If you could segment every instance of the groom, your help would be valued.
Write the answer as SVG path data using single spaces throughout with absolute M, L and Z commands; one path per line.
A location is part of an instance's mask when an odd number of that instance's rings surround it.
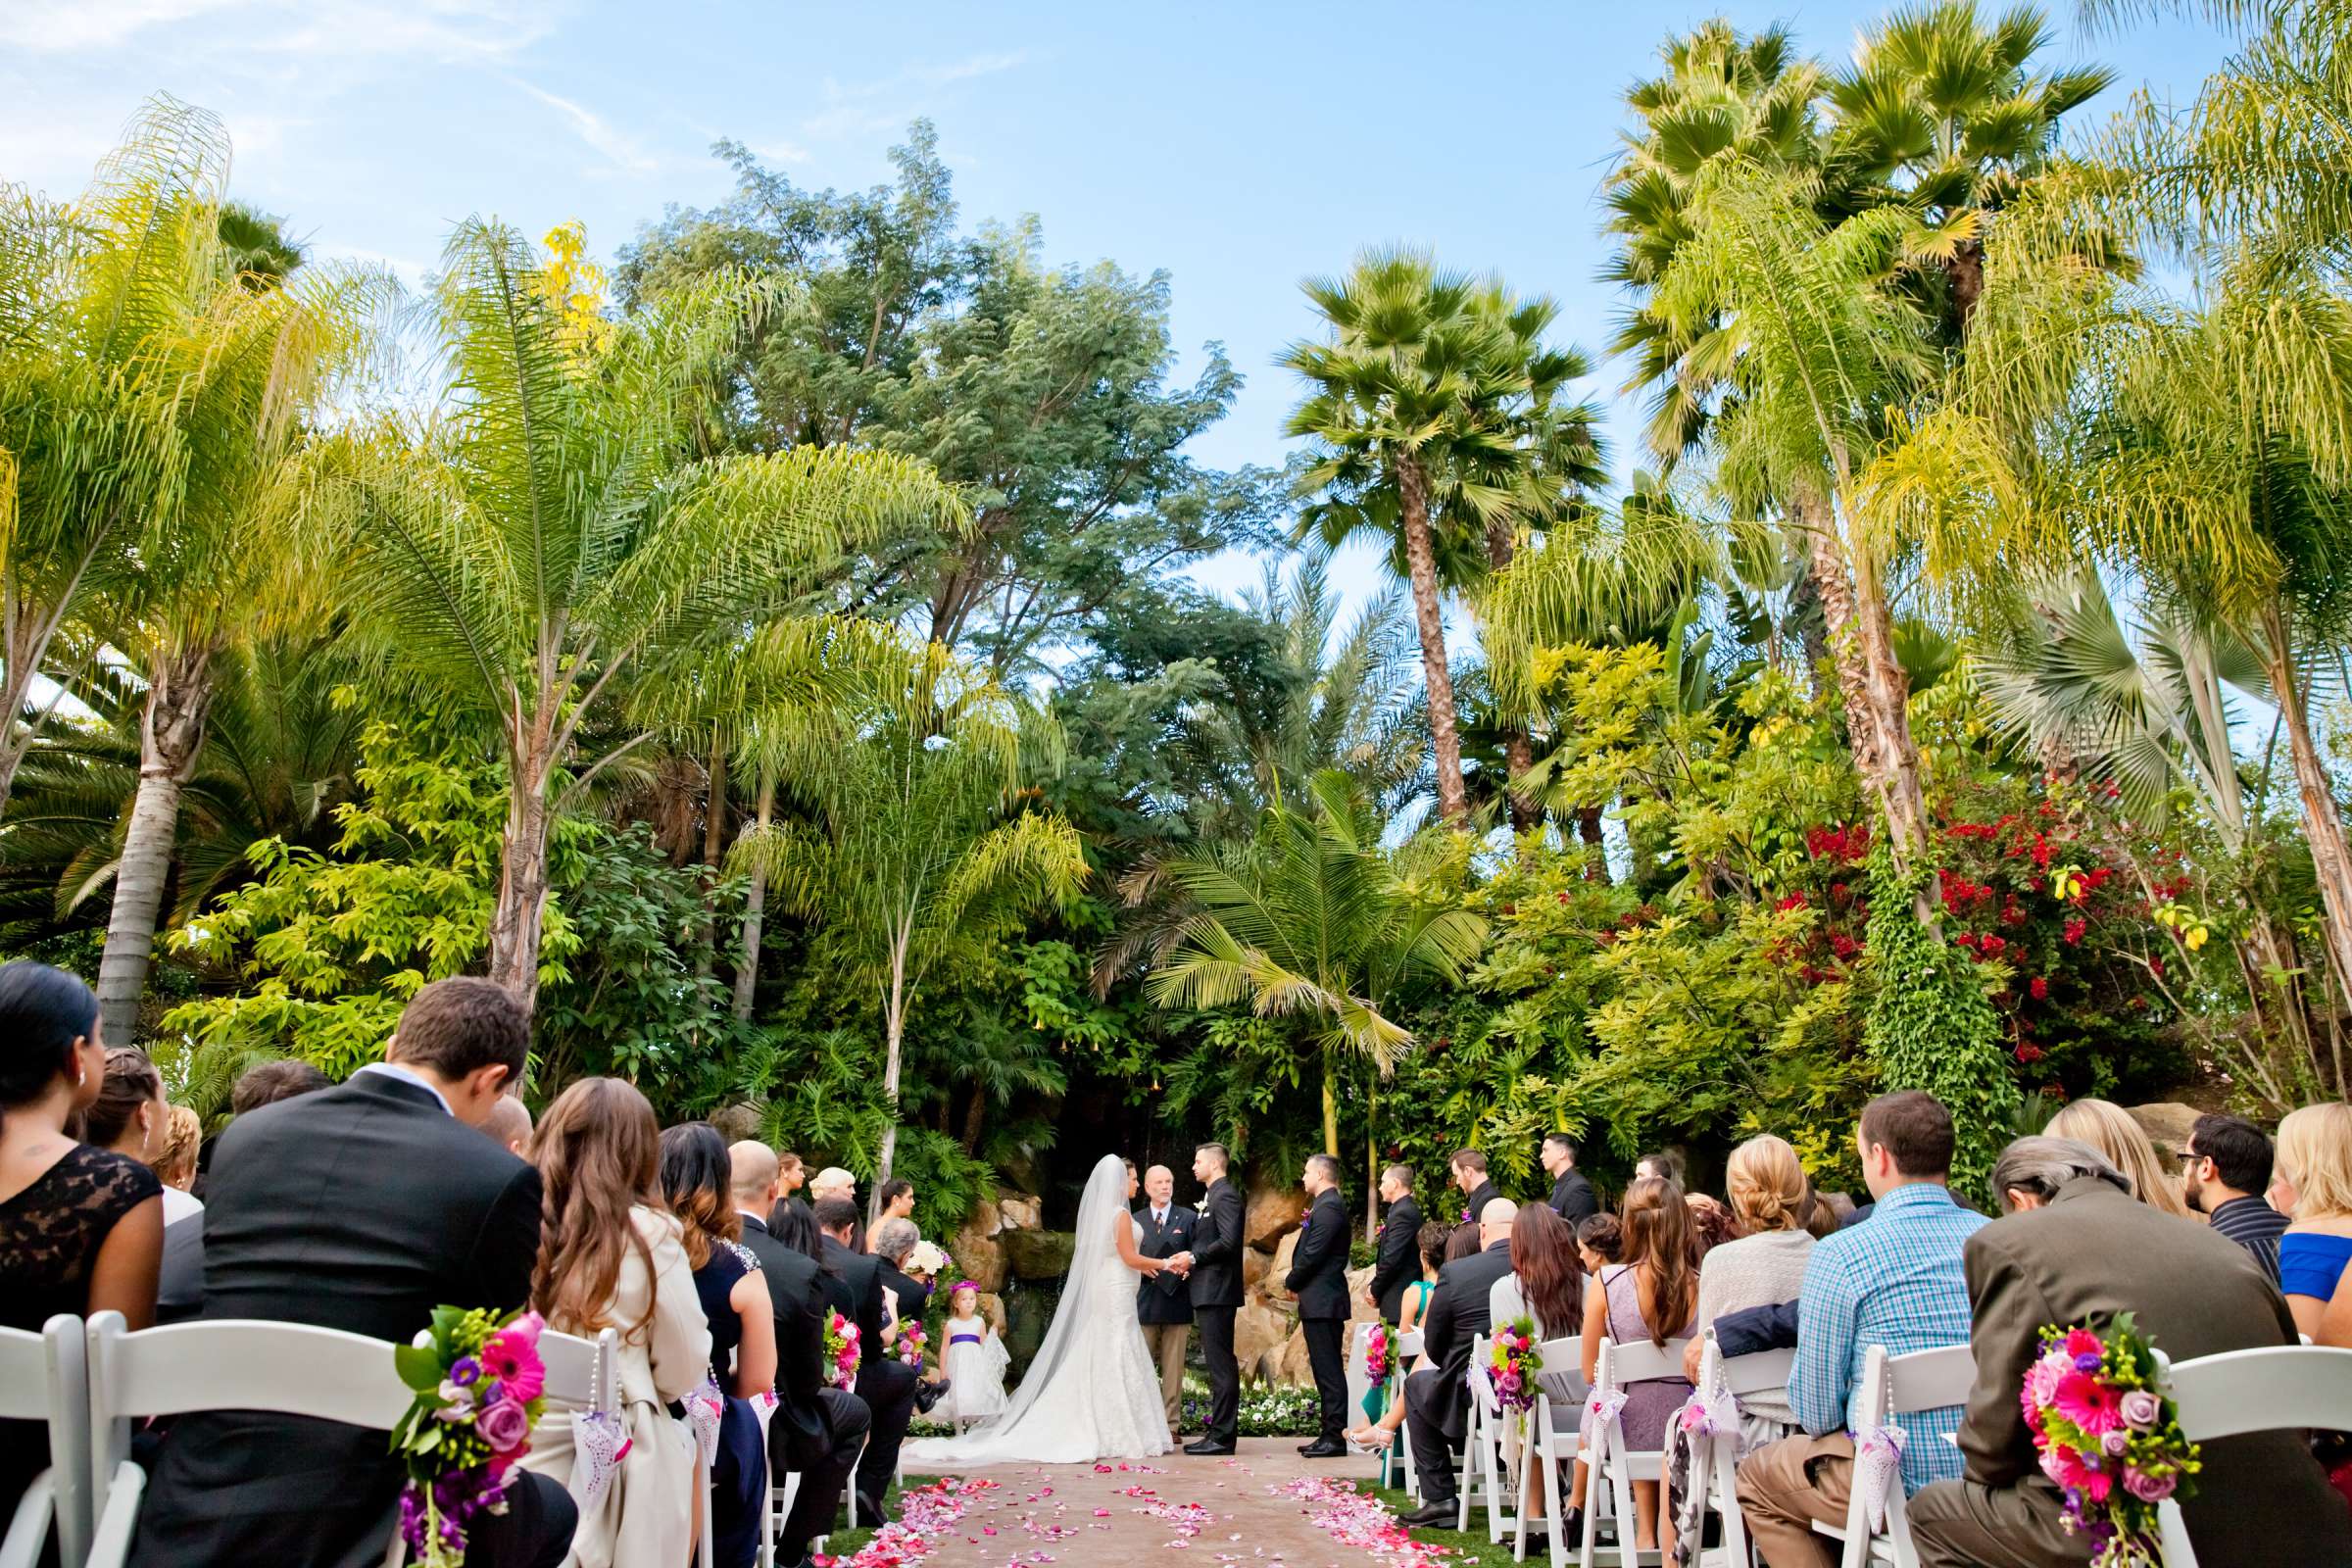
M 1239 1374 L 1234 1351 L 1235 1315 L 1243 1299 L 1241 1253 L 1245 1231 L 1245 1205 L 1241 1195 L 1228 1178 L 1229 1156 L 1223 1146 L 1211 1143 L 1198 1147 L 1192 1172 L 1206 1187 L 1195 1223 L 1192 1249 L 1169 1259 L 1187 1279 L 1211 1392 L 1211 1401 L 1204 1437 L 1185 1447 L 1187 1454 L 1227 1455 L 1237 1452 Z

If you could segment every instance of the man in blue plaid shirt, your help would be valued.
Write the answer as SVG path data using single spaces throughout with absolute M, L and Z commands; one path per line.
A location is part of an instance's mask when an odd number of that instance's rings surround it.
M 1860 1407 L 1865 1356 L 1874 1344 L 1895 1355 L 1970 1343 L 1971 1315 L 1962 1263 L 1963 1245 L 1986 1217 L 1958 1207 L 1947 1188 L 1955 1136 L 1947 1109 L 1926 1093 L 1900 1092 L 1877 1098 L 1862 1111 L 1856 1143 L 1876 1207 L 1868 1219 L 1819 1242 L 1809 1257 L 1799 1298 L 1797 1357 L 1788 1388 L 1791 1407 L 1808 1434 L 1756 1448 L 1739 1466 L 1738 1495 L 1749 1531 L 1769 1568 L 1831 1568 L 1838 1559 L 1833 1542 L 1811 1531 L 1814 1520 L 1843 1527 L 1853 1483 L 1855 1446 L 1849 1432 Z M 1904 1433 L 1901 1467 L 1905 1493 L 1961 1474 L 1963 1456 L 1948 1439 L 1958 1428 L 1961 1406 L 1894 1417 Z

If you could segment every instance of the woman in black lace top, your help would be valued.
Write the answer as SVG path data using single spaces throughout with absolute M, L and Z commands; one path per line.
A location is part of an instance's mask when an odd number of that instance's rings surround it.
M 80 980 L 43 964 L 22 959 L 0 967 L 0 1325 L 36 1332 L 55 1313 L 84 1315 L 111 1308 L 122 1312 L 132 1330 L 148 1327 L 154 1314 L 162 1235 L 160 1182 L 147 1166 L 121 1153 L 76 1143 L 66 1131 L 98 1097 L 106 1065 L 95 998 Z M 38 1422 L 0 1422 L 0 1518 L 10 1517 L 26 1482 L 48 1463 L 46 1432 Z

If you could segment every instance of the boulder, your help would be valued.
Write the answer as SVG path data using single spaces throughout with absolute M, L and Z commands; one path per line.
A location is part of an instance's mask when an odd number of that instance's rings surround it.
M 730 1145 L 739 1142 L 760 1140 L 763 1119 L 760 1107 L 740 1102 L 716 1108 L 707 1119 Z
M 1237 1311 L 1235 1323 L 1235 1355 L 1240 1374 L 1245 1381 L 1265 1381 L 1271 1378 L 1278 1367 L 1281 1352 L 1294 1325 L 1289 1315 L 1270 1305 L 1250 1303 Z
M 1306 1388 L 1313 1386 L 1312 1368 L 1302 1328 L 1293 1331 L 1279 1351 L 1273 1376 L 1269 1380 L 1286 1386 Z
M 1001 1291 L 1006 1277 L 1006 1267 L 1003 1249 L 996 1235 L 996 1212 L 994 1203 L 983 1202 L 970 1218 L 946 1244 L 955 1260 L 958 1278 L 968 1278 L 978 1284 L 984 1295 Z
M 2177 1156 L 2186 1146 L 2195 1122 L 2204 1112 L 2197 1107 L 2180 1102 L 2154 1102 L 2126 1108 L 2127 1112 L 2159 1147 L 2160 1155 Z
M 1280 1238 L 1273 1250 L 1267 1278 L 1267 1291 L 1277 1300 L 1287 1302 L 1294 1299 L 1287 1287 L 1287 1280 L 1294 1264 L 1297 1246 L 1301 1232 L 1295 1231 Z
M 1274 1187 L 1253 1182 L 1248 1194 L 1245 1223 L 1245 1238 L 1249 1247 L 1259 1251 L 1272 1251 L 1282 1237 L 1299 1228 L 1309 1201 L 1303 1191 L 1295 1186 Z
M 996 1202 L 997 1230 L 1036 1230 L 1042 1223 L 1042 1200 L 1032 1195 L 1021 1193 L 1000 1195 Z
M 1376 1306 L 1365 1301 L 1364 1295 L 1369 1288 L 1375 1271 L 1372 1266 L 1348 1270 L 1346 1275 L 1350 1304 L 1350 1324 L 1379 1321 L 1379 1313 Z
M 999 1300 L 1005 1324 L 1002 1336 L 1008 1353 L 1010 1373 L 1016 1380 L 1034 1358 L 1044 1339 L 1059 1298 L 1059 1291 L 1029 1290 L 1008 1292 Z
M 1004 1256 L 1005 1267 L 1011 1278 L 1029 1282 L 1058 1281 L 1067 1275 L 1074 1255 L 1076 1237 L 1073 1233 L 1033 1229 L 1004 1230 L 996 1239 Z
M 1245 1296 L 1249 1298 L 1261 1297 L 1272 1266 L 1272 1259 L 1265 1253 L 1245 1250 L 1242 1259 Z

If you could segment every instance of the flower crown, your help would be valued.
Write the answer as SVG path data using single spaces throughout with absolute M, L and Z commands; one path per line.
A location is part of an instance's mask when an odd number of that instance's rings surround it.
M 976 1295 L 980 1294 L 980 1289 L 976 1282 L 967 1279 L 956 1282 L 951 1289 L 951 1295 L 965 1291 L 970 1291 Z

